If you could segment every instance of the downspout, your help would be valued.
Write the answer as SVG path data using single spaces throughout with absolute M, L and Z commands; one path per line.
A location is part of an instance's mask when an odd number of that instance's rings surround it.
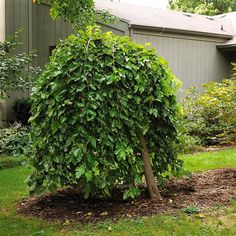
M 5 41 L 6 33 L 6 17 L 5 13 L 6 7 L 5 0 L 0 0 L 0 42 L 4 42 Z M 7 126 L 6 117 L 6 100 L 0 100 L 0 128 L 6 127 Z
M 133 39 L 132 35 L 133 37 L 133 31 L 132 27 L 130 23 L 128 23 L 129 35 L 129 36 L 132 40 Z

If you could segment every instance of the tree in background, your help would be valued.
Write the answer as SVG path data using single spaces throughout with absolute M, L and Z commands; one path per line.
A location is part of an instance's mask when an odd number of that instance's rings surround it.
M 175 10 L 185 12 L 200 14 L 207 15 L 214 15 L 221 14 L 234 11 L 236 10 L 236 1 L 228 0 L 169 0 L 169 5 L 172 10 Z
M 107 22 L 111 22 L 116 20 L 116 17 L 112 16 L 106 11 L 96 10 L 95 7 L 94 0 L 49 0 L 46 2 L 50 2 L 51 8 L 50 14 L 54 20 L 62 17 L 67 21 L 73 25 L 75 29 L 80 29 L 84 28 L 89 25 L 92 25 L 99 21 Z M 45 0 L 33 0 L 34 3 L 41 3 L 45 2 Z
M 29 55 L 25 53 L 15 54 L 11 53 L 21 45 L 18 41 L 18 37 L 20 32 L 19 30 L 15 35 L 8 39 L 3 42 L 0 42 L 0 100 L 6 97 L 10 91 L 15 90 L 24 90 L 29 88 L 31 84 L 32 80 L 37 74 L 39 71 L 39 69 L 30 65 L 32 61 L 36 56 L 36 52 L 31 52 Z

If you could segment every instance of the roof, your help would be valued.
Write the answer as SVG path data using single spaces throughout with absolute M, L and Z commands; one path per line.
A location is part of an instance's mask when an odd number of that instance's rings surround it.
M 131 28 L 147 28 L 151 29 L 154 28 L 162 30 L 160 31 L 173 32 L 180 32 L 188 34 L 205 35 L 223 38 L 231 39 L 234 32 L 230 19 L 226 18 L 218 18 L 201 15 L 186 13 L 178 12 L 170 10 L 165 10 L 156 8 L 148 7 L 141 6 L 118 2 L 114 2 L 107 0 L 96 0 L 95 3 L 97 10 L 105 10 L 125 21 L 128 22 Z
M 220 45 L 218 45 L 218 48 L 226 49 L 235 47 L 236 49 L 236 12 L 232 12 L 230 13 L 224 14 L 216 16 L 213 18 L 223 19 L 223 20 L 225 19 L 230 20 L 233 28 L 233 35 L 232 33 L 233 38 Z

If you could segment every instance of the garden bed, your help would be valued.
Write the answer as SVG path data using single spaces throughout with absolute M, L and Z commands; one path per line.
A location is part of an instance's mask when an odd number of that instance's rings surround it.
M 227 204 L 231 200 L 236 198 L 236 168 L 231 168 L 227 169 L 221 169 L 208 171 L 198 174 L 193 174 L 192 179 L 185 179 L 187 178 L 169 180 L 166 184 L 166 190 L 162 192 L 163 199 L 162 203 L 153 203 L 145 192 L 136 200 L 123 201 L 121 192 L 117 191 L 111 199 L 103 200 L 96 198 L 88 200 L 84 200 L 80 192 L 70 189 L 58 191 L 56 194 L 48 194 L 38 197 L 34 197 L 22 200 L 18 205 L 18 213 L 22 215 L 33 217 L 38 217 L 48 221 L 74 222 L 87 223 L 101 221 L 107 219 L 115 220 L 121 218 L 130 218 L 140 216 L 146 216 L 161 213 L 175 213 L 189 207 L 194 207 L 202 211 L 210 207 Z

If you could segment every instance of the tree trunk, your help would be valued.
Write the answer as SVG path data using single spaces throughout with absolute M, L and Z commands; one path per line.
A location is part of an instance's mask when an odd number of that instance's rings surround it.
M 150 160 L 148 150 L 144 136 L 141 136 L 140 139 L 141 144 L 142 148 L 142 157 L 144 164 L 144 169 L 146 182 L 149 194 L 151 198 L 154 202 L 157 202 L 162 200 L 158 187 L 156 181 L 155 176 L 154 176 Z

